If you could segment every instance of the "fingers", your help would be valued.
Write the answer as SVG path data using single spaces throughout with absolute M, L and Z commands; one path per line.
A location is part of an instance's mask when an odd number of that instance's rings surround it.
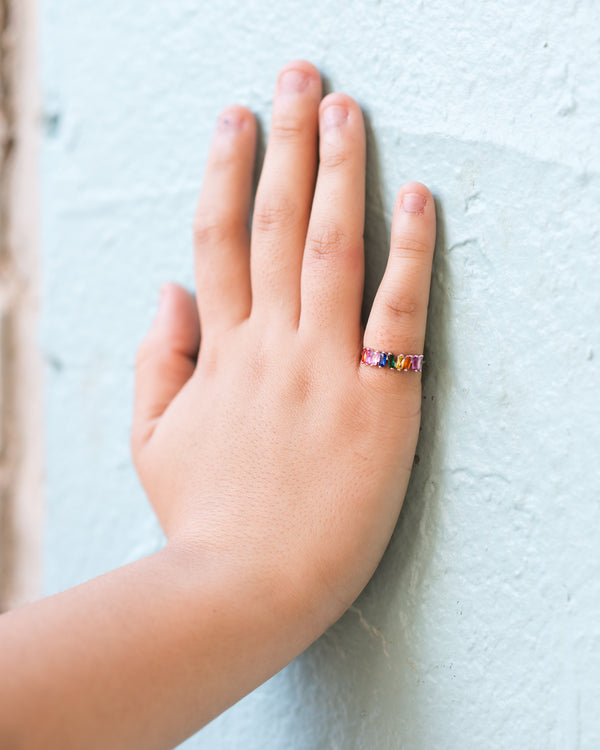
M 363 239 L 365 207 L 365 135 L 363 118 L 356 102 L 344 94 L 331 94 L 321 101 L 321 81 L 316 67 L 301 59 L 285 65 L 278 78 L 269 141 L 254 206 L 251 240 L 247 231 L 256 133 L 253 116 L 241 106 L 225 112 L 213 141 L 195 222 L 197 287 L 204 341 L 252 315 L 269 321 L 284 320 L 348 343 L 359 352 L 361 302 L 364 272 Z M 423 345 L 435 230 L 435 207 L 429 190 L 419 183 L 407 183 L 399 193 L 394 210 L 391 247 L 387 269 L 374 302 L 363 340 L 367 347 L 396 354 L 421 354 Z M 361 376 L 367 379 L 380 374 L 373 368 L 361 368 Z
M 132 450 L 135 458 L 137 452 L 150 438 L 157 422 L 173 399 L 189 379 L 194 371 L 200 340 L 200 330 L 195 300 L 192 295 L 176 284 L 165 284 L 162 288 L 158 312 L 148 333 L 140 345 L 137 353 L 133 420 L 131 436 Z
M 249 216 L 252 188 L 252 177 L 255 154 L 256 124 L 254 116 L 245 107 L 235 106 L 227 109 L 222 113 L 215 131 L 207 163 L 205 175 L 194 222 L 196 288 L 203 334 L 206 339 L 215 338 L 249 316 L 251 305 L 251 294 L 249 264 Z
M 355 347 L 360 333 L 360 313 L 364 274 L 363 236 L 365 209 L 365 157 L 366 151 L 364 121 L 358 104 L 347 95 L 336 93 L 323 99 L 320 109 L 320 157 L 317 181 L 305 248 L 301 282 L 302 296 L 301 325 L 353 341 Z
M 318 110 L 321 97 L 321 83 L 318 70 L 307 61 L 297 60 L 285 66 L 279 76 L 273 106 L 272 122 L 265 158 L 257 191 L 252 221 L 251 258 L 251 270 L 253 297 L 253 315 L 285 318 L 297 324 L 300 310 L 300 270 L 314 187 L 317 159 Z
M 365 331 L 364 346 L 383 352 L 407 355 L 421 354 L 423 350 L 432 263 L 436 231 L 435 206 L 430 192 L 422 183 L 413 182 L 403 185 L 396 199 L 392 225 L 390 253 L 386 269 L 371 310 Z M 381 368 L 361 367 L 361 377 L 395 388 L 409 383 L 418 384 L 421 377 L 416 373 L 383 372 Z

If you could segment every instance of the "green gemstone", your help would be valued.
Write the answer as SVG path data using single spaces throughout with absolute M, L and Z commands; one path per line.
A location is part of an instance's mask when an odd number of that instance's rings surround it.
M 390 368 L 395 368 L 396 359 L 395 355 L 391 354 L 390 354 L 387 361 Z

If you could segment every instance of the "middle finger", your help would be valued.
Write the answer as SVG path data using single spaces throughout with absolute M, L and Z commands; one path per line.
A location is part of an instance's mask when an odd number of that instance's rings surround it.
M 300 277 L 303 252 L 316 178 L 318 130 L 318 110 L 321 97 L 321 82 L 318 70 L 307 61 L 297 60 L 287 64 L 279 75 L 274 102 L 271 129 L 266 153 L 256 196 L 252 222 L 251 247 L 251 271 L 253 306 L 253 314 L 272 318 L 274 311 L 278 318 L 287 318 L 290 323 L 297 324 L 300 311 Z

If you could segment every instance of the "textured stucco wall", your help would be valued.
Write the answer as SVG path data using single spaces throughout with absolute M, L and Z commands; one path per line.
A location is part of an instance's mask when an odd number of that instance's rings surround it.
M 41 5 L 45 115 L 44 182 L 44 307 L 42 338 L 47 365 L 47 464 L 46 591 L 53 592 L 144 554 L 160 544 L 160 535 L 133 473 L 128 451 L 134 350 L 154 311 L 158 284 L 169 277 L 191 284 L 190 221 L 214 122 L 220 107 L 236 101 L 251 106 L 268 132 L 272 89 L 279 66 L 296 57 L 308 58 L 322 70 L 328 90 L 344 90 L 362 105 L 368 126 L 367 299 L 371 298 L 384 266 L 394 194 L 405 179 L 423 180 L 438 200 L 439 226 L 426 353 L 422 431 L 415 470 L 399 525 L 378 572 L 354 607 L 303 656 L 188 742 L 193 749 L 255 750 L 352 748 L 590 750 L 600 747 L 600 511 L 599 468 L 600 265 L 598 261 L 598 209 L 600 201 L 599 4 L 593 0 L 401 2 L 385 0 L 216 2 L 137 0 L 45 0 Z

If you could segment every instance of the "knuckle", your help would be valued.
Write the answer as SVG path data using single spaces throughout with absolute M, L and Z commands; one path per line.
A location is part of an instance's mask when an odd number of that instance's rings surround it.
M 418 237 L 402 236 L 396 236 L 392 238 L 391 248 L 394 253 L 399 256 L 409 256 L 430 254 L 431 250 L 430 243 Z
M 412 295 L 388 290 L 381 293 L 381 301 L 385 314 L 394 318 L 407 318 L 412 320 L 418 316 L 420 308 L 417 298 Z
M 346 234 L 342 228 L 335 224 L 318 227 L 318 228 L 310 232 L 307 238 L 306 251 L 312 256 L 318 258 L 327 258 L 338 255 L 348 247 L 348 239 Z
M 135 360 L 135 369 L 138 375 L 143 371 L 150 370 L 167 373 L 174 369 L 182 358 L 195 359 L 196 355 L 190 350 L 188 341 L 179 331 L 175 331 L 168 337 L 150 332 L 137 349 Z
M 194 240 L 196 247 L 202 247 L 222 244 L 231 240 L 235 232 L 232 221 L 229 217 L 212 212 L 202 211 L 197 211 L 194 219 L 193 230 Z
M 172 338 L 168 339 L 158 335 L 154 331 L 150 331 L 142 341 L 138 347 L 135 358 L 135 368 L 138 373 L 143 370 L 150 369 L 156 370 L 168 366 L 174 354 L 177 354 L 177 344 Z
M 297 116 L 289 114 L 279 114 L 274 120 L 271 127 L 270 137 L 280 141 L 286 141 L 290 139 L 295 139 L 302 136 L 306 130 L 303 120 Z
M 328 169 L 337 169 L 346 165 L 350 160 L 350 154 L 344 149 L 338 148 L 334 148 L 329 145 L 323 148 L 320 157 L 320 165 Z
M 149 335 L 141 341 L 137 349 L 135 357 L 135 369 L 138 373 L 146 368 L 148 364 L 154 360 L 156 351 L 156 345 L 152 338 Z
M 263 199 L 256 204 L 253 217 L 253 228 L 261 232 L 268 232 L 275 228 L 291 225 L 295 220 L 296 214 L 296 210 L 292 202 L 284 197 L 271 199 Z

